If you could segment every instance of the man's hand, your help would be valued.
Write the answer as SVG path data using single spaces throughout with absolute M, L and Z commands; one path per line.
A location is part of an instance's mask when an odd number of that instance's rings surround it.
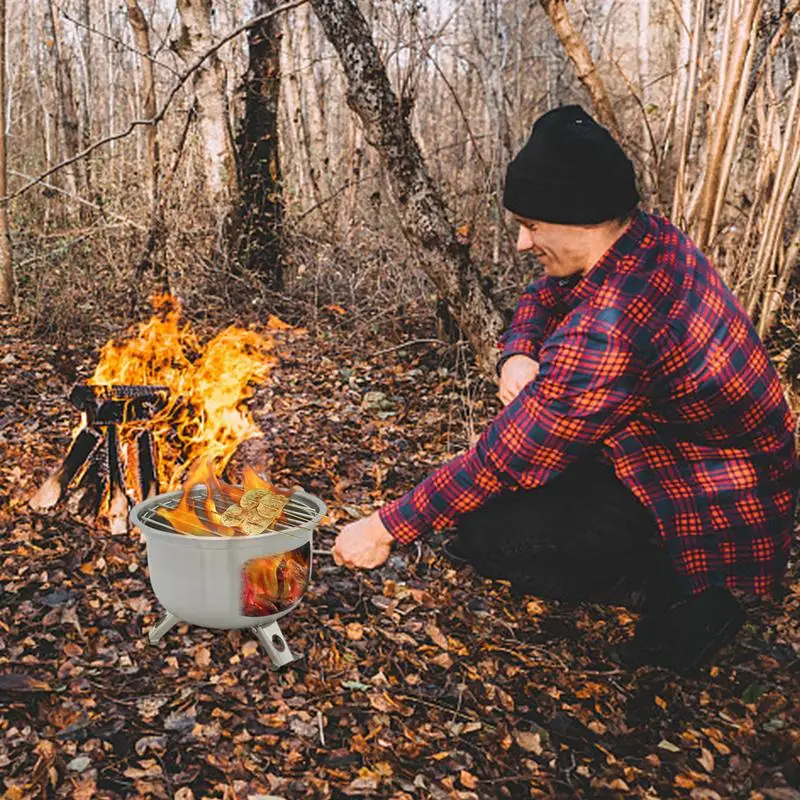
M 388 559 L 394 539 L 385 528 L 377 512 L 369 516 L 349 524 L 344 527 L 337 537 L 333 551 L 333 557 L 336 564 L 354 568 L 372 569 L 381 565 Z
M 539 364 L 533 359 L 525 355 L 519 354 L 511 357 L 503 364 L 500 376 L 499 396 L 504 405 L 508 405 L 528 383 L 535 379 L 539 371 Z

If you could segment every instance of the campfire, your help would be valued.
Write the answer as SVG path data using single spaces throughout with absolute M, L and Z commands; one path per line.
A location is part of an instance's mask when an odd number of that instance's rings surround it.
M 72 485 L 76 488 L 78 513 L 107 518 L 112 534 L 126 531 L 129 506 L 163 491 L 179 487 L 189 466 L 208 460 L 222 472 L 239 445 L 245 440 L 263 436 L 243 402 L 252 395 L 254 385 L 265 381 L 274 363 L 272 336 L 232 325 L 203 345 L 189 323 L 182 320 L 180 302 L 169 294 L 153 297 L 154 315 L 121 340 L 108 342 L 102 349 L 100 360 L 90 381 L 73 389 L 70 399 L 81 413 L 81 422 L 63 461 L 31 499 L 31 505 L 37 512 L 54 507 Z M 273 316 L 267 327 L 278 329 L 289 327 Z

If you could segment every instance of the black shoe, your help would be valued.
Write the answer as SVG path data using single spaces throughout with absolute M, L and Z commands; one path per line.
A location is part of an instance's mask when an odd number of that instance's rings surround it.
M 618 658 L 624 666 L 631 669 L 646 665 L 661 666 L 680 672 L 690 672 L 710 662 L 719 650 L 733 640 L 745 621 L 745 612 L 733 596 L 724 589 L 716 587 L 675 604 L 665 611 L 643 616 L 638 623 L 634 638 L 618 649 Z
M 468 556 L 468 551 L 462 539 L 456 534 L 444 542 L 442 546 L 442 551 L 445 557 L 454 565 L 460 567 L 470 563 L 470 559 Z

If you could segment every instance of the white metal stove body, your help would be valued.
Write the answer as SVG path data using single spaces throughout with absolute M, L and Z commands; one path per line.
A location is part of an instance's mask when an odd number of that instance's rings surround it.
M 327 509 L 319 498 L 301 491 L 294 492 L 278 521 L 266 533 L 250 536 L 195 535 L 179 533 L 159 512 L 160 508 L 176 509 L 183 493 L 178 491 L 155 496 L 135 506 L 130 513 L 130 521 L 142 531 L 146 541 L 150 580 L 154 593 L 166 612 L 149 633 L 149 641 L 154 645 L 176 624 L 181 621 L 209 628 L 226 629 L 250 628 L 266 650 L 276 668 L 295 660 L 276 622 L 298 605 L 311 577 L 313 531 Z M 208 490 L 203 485 L 193 488 L 190 496 L 197 516 L 206 521 L 201 509 Z M 219 497 L 215 505 L 220 512 L 232 501 Z

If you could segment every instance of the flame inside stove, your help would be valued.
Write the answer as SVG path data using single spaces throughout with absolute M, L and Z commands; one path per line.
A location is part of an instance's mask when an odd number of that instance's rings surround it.
M 132 334 L 118 341 L 110 341 L 102 349 L 100 361 L 89 383 L 96 386 L 122 384 L 167 386 L 171 390 L 168 404 L 144 425 L 152 431 L 158 459 L 159 491 L 174 490 L 180 486 L 186 467 L 212 461 L 218 470 L 223 470 L 239 445 L 246 440 L 263 435 L 243 403 L 254 393 L 254 386 L 265 381 L 276 360 L 271 353 L 275 340 L 254 330 L 230 326 L 203 344 L 188 321 L 181 321 L 181 302 L 169 295 L 157 295 L 153 299 L 155 313 L 149 321 L 139 324 Z M 134 436 L 140 428 L 135 425 L 122 425 L 120 429 L 120 443 L 123 454 L 130 450 Z M 269 327 L 287 327 L 276 318 L 271 318 Z
M 244 564 L 242 586 L 242 615 L 247 616 L 259 617 L 277 613 L 290 606 L 301 598 L 308 585 L 310 562 L 310 545 L 305 546 L 281 554 L 254 559 Z

